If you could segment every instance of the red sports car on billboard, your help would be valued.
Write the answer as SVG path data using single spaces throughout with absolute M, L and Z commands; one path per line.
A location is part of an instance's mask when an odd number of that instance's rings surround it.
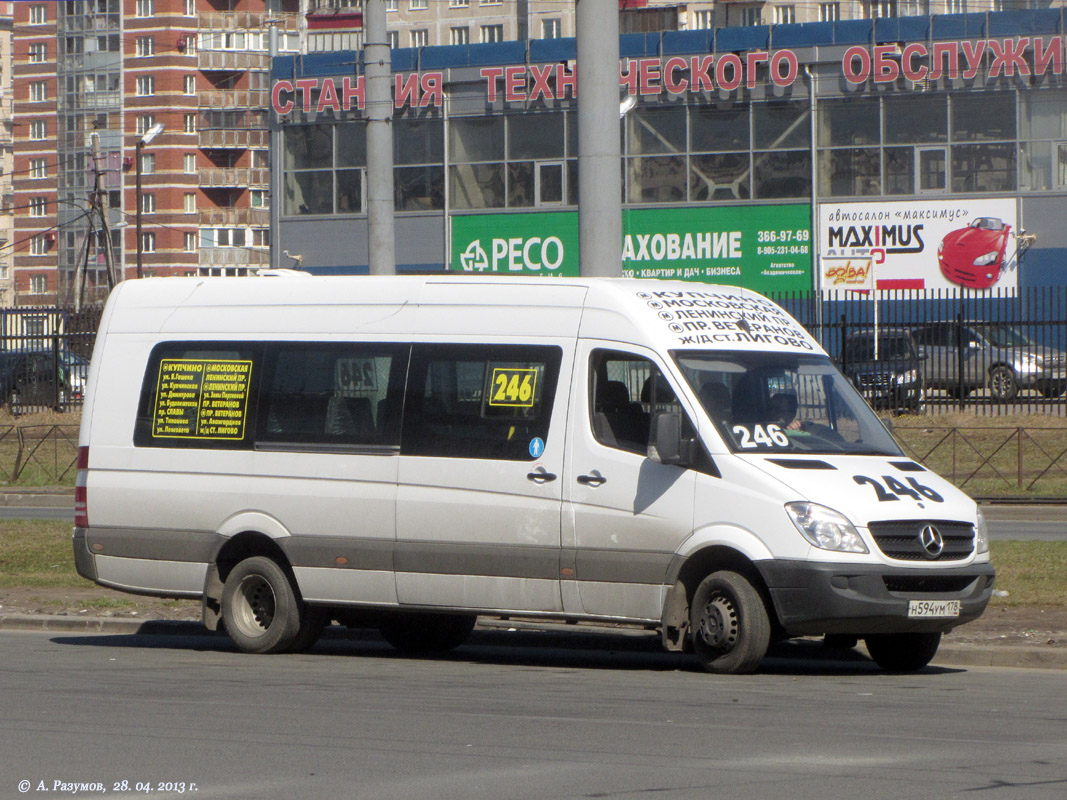
M 1010 225 L 995 217 L 979 217 L 972 221 L 967 227 L 950 232 L 943 239 L 938 248 L 938 260 L 941 271 L 948 280 L 966 288 L 983 289 L 991 287 L 999 279 L 1009 238 Z

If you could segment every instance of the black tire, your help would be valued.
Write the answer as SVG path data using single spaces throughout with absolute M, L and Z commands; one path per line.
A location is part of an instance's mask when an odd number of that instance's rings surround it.
M 1061 396 L 1065 392 L 1065 387 L 1060 384 L 1046 384 L 1040 388 L 1040 393 L 1046 398 L 1051 399 L 1055 399 Z
M 241 561 L 232 569 L 223 586 L 221 607 L 227 633 L 238 649 L 244 652 L 261 654 L 285 652 L 293 646 L 301 632 L 305 608 L 289 575 L 279 564 L 267 557 L 255 556 Z
M 881 634 L 866 636 L 864 640 L 871 658 L 883 669 L 894 672 L 913 672 L 922 669 L 935 657 L 942 635 L 939 631 L 932 633 L 911 633 Z
M 992 397 L 996 400 L 1002 402 L 1008 402 L 1014 399 L 1018 395 L 1019 389 L 1015 374 L 1009 366 L 999 365 L 990 370 L 989 386 Z
M 395 648 L 403 652 L 417 654 L 445 653 L 461 645 L 467 640 L 477 621 L 477 615 L 466 614 L 396 613 L 389 615 L 379 623 L 379 630 L 383 638 Z
M 742 674 L 754 671 L 765 656 L 770 640 L 771 627 L 768 613 L 760 593 L 743 575 L 730 571 L 717 571 L 706 577 L 697 588 L 690 609 L 690 625 L 693 650 L 703 668 L 709 672 L 721 674 Z
M 323 607 L 305 606 L 302 616 L 300 629 L 292 644 L 287 648 L 287 652 L 294 653 L 304 652 L 311 648 L 320 638 L 324 629 L 332 620 L 331 610 Z

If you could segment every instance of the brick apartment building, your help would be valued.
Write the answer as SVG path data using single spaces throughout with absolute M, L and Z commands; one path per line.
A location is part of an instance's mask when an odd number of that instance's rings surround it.
M 12 2 L 0 2 L 0 308 L 10 304 L 12 299 L 13 204 L 11 184 L 13 166 L 12 159 L 12 117 L 13 107 L 11 91 L 12 75 Z
M 89 302 L 105 295 L 109 284 L 107 247 L 110 242 L 114 279 L 137 276 L 139 254 L 143 275 L 242 274 L 269 261 L 267 86 L 270 27 L 278 28 L 281 52 L 297 49 L 298 1 L 292 0 L 76 0 L 69 2 L 22 2 L 13 4 L 14 163 L 13 168 L 13 300 L 18 305 L 67 305 L 73 301 L 79 269 L 84 268 Z M 138 143 L 161 124 L 163 129 L 140 148 L 141 194 L 137 194 Z M 142 223 L 140 241 L 137 236 L 138 204 Z

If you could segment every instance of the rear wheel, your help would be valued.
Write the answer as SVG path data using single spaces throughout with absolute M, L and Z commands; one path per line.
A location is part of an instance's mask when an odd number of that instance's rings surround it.
M 238 649 L 248 653 L 273 653 L 284 652 L 292 647 L 300 634 L 305 609 L 293 584 L 286 572 L 278 563 L 267 557 L 257 556 L 242 560 L 232 569 L 223 586 L 221 607 L 227 633 Z
M 933 633 L 912 633 L 878 634 L 865 637 L 865 643 L 871 657 L 879 666 L 888 671 L 901 672 L 911 672 L 924 668 L 936 655 L 942 634 L 938 632 Z
M 460 614 L 397 613 L 390 615 L 379 624 L 379 630 L 383 638 L 396 649 L 409 653 L 440 653 L 447 652 L 463 644 L 473 630 L 477 621 L 477 615 Z
M 770 641 L 770 620 L 762 598 L 756 588 L 743 575 L 730 571 L 719 571 L 711 574 L 702 581 L 695 592 L 690 610 L 690 624 L 694 652 L 704 669 L 713 673 L 749 673 L 757 668 L 765 655 Z

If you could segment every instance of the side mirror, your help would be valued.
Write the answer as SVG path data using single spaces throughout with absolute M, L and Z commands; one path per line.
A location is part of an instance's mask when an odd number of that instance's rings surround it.
M 925 345 L 919 345 L 917 348 L 917 359 L 920 361 L 926 361 L 929 357 L 929 353 Z
M 683 450 L 681 434 L 681 418 L 679 414 L 666 412 L 653 414 L 650 440 L 647 453 L 648 458 L 658 463 L 673 465 L 680 465 L 683 460 Z

